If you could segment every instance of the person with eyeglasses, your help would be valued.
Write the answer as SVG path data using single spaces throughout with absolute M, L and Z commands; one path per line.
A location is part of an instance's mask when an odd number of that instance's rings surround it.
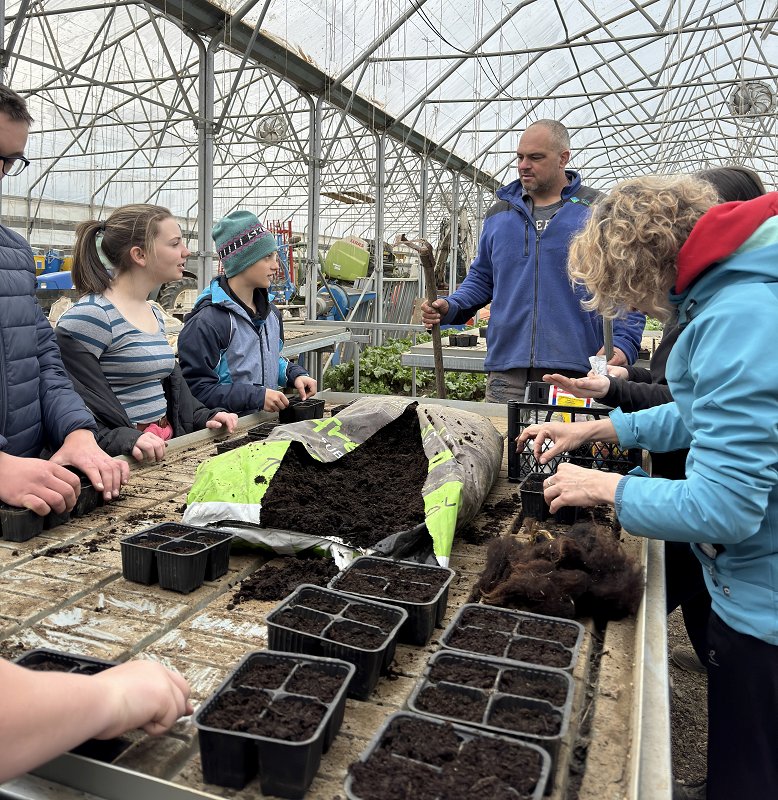
M 80 490 L 80 480 L 66 465 L 80 468 L 108 500 L 116 497 L 129 476 L 128 463 L 111 458 L 98 446 L 94 436 L 95 422 L 65 373 L 53 330 L 36 302 L 34 258 L 31 248 L 22 237 L 0 224 L 0 502 L 28 508 L 39 514 L 60 513 L 74 506 Z M 0 680 L 4 688 L 3 714 L 0 718 L 0 784 L 91 738 L 109 739 L 136 727 L 156 736 L 171 727 L 180 716 L 192 713 L 188 685 L 181 675 L 149 661 L 132 661 L 91 676 L 35 671 L 0 658 Z M 0 83 L 0 180 L 23 171 L 30 164 L 23 154 L 32 120 L 23 97 Z M 54 453 L 47 459 L 41 457 L 47 450 Z

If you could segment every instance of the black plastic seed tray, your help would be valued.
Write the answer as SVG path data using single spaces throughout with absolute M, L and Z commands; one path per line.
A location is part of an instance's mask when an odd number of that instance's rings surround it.
M 247 434 L 249 441 L 261 441 L 265 439 L 278 427 L 280 423 L 274 422 L 265 422 L 248 429 Z
M 387 672 L 394 655 L 399 630 L 408 618 L 407 612 L 399 607 L 361 598 L 357 600 L 354 595 L 312 585 L 303 584 L 282 601 L 267 617 L 269 649 L 343 659 L 355 665 L 356 671 L 349 688 L 349 696 L 359 699 L 366 699 L 374 688 L 381 674 Z
M 413 689 L 407 704 L 412 711 L 532 741 L 546 749 L 555 763 L 561 742 L 569 727 L 574 690 L 573 678 L 563 670 L 514 663 L 508 660 L 478 656 L 442 650 L 431 656 L 422 677 Z
M 583 625 L 573 620 L 478 604 L 465 604 L 458 610 L 441 637 L 441 645 L 448 649 L 508 659 L 541 666 L 569 670 L 573 668 L 577 660 L 583 636 Z
M 42 532 L 45 518 L 28 509 L 16 507 L 0 503 L 0 533 L 5 540 L 16 542 L 28 541 Z
M 524 429 L 530 425 L 551 421 L 554 415 L 564 414 L 572 422 L 607 417 L 612 409 L 603 407 L 588 408 L 509 401 L 508 406 L 508 479 L 512 482 L 521 482 L 529 473 L 540 472 L 547 476 L 555 472 L 558 464 L 562 462 L 569 462 L 580 466 L 625 474 L 641 463 L 643 452 L 639 449 L 623 450 L 613 443 L 593 442 L 586 443 L 572 453 L 565 453 L 542 465 L 532 453 L 531 441 L 526 443 L 522 451 L 516 452 L 516 439 Z M 543 449 L 547 450 L 550 445 L 545 441 Z
M 305 420 L 323 418 L 325 402 L 325 400 L 320 398 L 311 398 L 304 400 L 297 397 L 289 398 L 289 404 L 286 408 L 279 410 L 279 422 L 283 424 Z
M 407 611 L 409 617 L 399 631 L 399 641 L 414 645 L 425 645 L 430 639 L 436 625 L 442 621 L 447 607 L 449 586 L 455 575 L 454 571 L 448 568 L 372 556 L 363 556 L 354 560 L 328 583 L 330 588 L 356 595 L 374 598 L 386 603 L 399 606 Z
M 354 665 L 341 660 L 271 651 L 257 651 L 248 654 L 196 714 L 194 722 L 198 730 L 204 782 L 240 790 L 259 773 L 262 794 L 291 798 L 301 798 L 316 775 L 322 754 L 327 752 L 342 723 L 348 686 L 355 672 Z M 240 724 L 229 730 L 215 726 L 213 715 L 234 701 L 245 708 L 255 707 L 257 716 L 246 714 Z
M 237 438 L 219 442 L 216 445 L 217 456 L 238 448 L 250 443 L 251 439 L 247 436 Z
M 458 796 L 468 796 L 474 798 L 509 797 L 525 800 L 540 800 L 544 793 L 550 773 L 550 755 L 536 744 L 404 711 L 393 714 L 385 721 L 357 762 L 351 765 L 344 787 L 347 800 L 369 800 L 386 794 L 375 794 L 376 774 L 396 780 L 395 797 L 447 797 L 447 787 L 455 788 Z M 405 746 L 409 739 L 412 743 L 410 747 Z
M 127 580 L 148 585 L 159 582 L 161 587 L 187 593 L 197 588 L 206 580 L 214 580 L 227 573 L 232 534 L 178 523 L 160 523 L 120 540 L 123 577 Z M 183 544 L 193 546 L 195 553 L 170 552 L 171 546 Z

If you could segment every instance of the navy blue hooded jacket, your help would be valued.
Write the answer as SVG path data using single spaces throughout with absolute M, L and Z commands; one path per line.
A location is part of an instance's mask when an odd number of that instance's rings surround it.
M 567 369 L 587 373 L 590 368 L 589 357 L 597 353 L 604 344 L 602 319 L 597 313 L 584 311 L 579 303 L 587 296 L 581 287 L 572 289 L 567 272 L 568 249 L 572 238 L 584 225 L 589 214 L 588 207 L 600 194 L 583 186 L 577 173 L 568 170 L 569 185 L 561 193 L 564 203 L 543 232 L 537 232 L 533 218 L 522 198 L 522 184 L 519 179 L 498 190 L 499 201 L 490 208 L 485 218 L 477 254 L 463 283 L 448 299 L 449 309 L 442 322 L 452 324 L 462 323 L 491 301 L 488 348 L 484 367 L 490 371 L 504 371 L 515 368 Z M 645 321 L 645 315 L 635 312 L 614 322 L 613 345 L 622 350 L 630 364 L 636 361 Z
M 63 366 L 53 330 L 37 302 L 34 259 L 30 247 L 22 237 L 0 225 L 0 378 L 0 450 L 15 456 L 38 457 L 46 446 L 54 452 L 59 449 L 67 435 L 78 429 L 97 429 L 92 416 L 74 389 Z
M 183 374 L 194 396 L 207 407 L 220 406 L 237 413 L 253 412 L 264 408 L 265 388 L 292 387 L 297 377 L 308 374 L 304 369 L 281 356 L 283 329 L 279 311 L 269 300 L 266 288 L 255 290 L 265 301 L 257 306 L 260 314 L 256 325 L 249 314 L 227 293 L 224 276 L 214 279 L 199 297 L 178 338 L 178 356 Z M 264 308 L 266 317 L 260 317 Z

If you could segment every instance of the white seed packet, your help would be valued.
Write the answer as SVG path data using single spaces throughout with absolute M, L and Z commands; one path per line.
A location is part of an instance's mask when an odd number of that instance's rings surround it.
M 607 376 L 607 360 L 605 355 L 597 355 L 595 356 L 590 356 L 589 360 L 592 372 L 596 375 L 603 375 Z

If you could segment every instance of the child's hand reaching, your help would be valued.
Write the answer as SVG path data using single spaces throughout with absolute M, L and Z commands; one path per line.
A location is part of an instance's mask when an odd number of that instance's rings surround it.
M 286 396 L 283 392 L 267 388 L 266 389 L 263 410 L 269 412 L 276 412 L 286 408 L 289 404 L 288 398 Z
M 294 384 L 295 389 L 297 390 L 302 400 L 304 400 L 316 393 L 317 389 L 317 384 L 314 379 L 307 375 L 302 375 L 295 379 Z

